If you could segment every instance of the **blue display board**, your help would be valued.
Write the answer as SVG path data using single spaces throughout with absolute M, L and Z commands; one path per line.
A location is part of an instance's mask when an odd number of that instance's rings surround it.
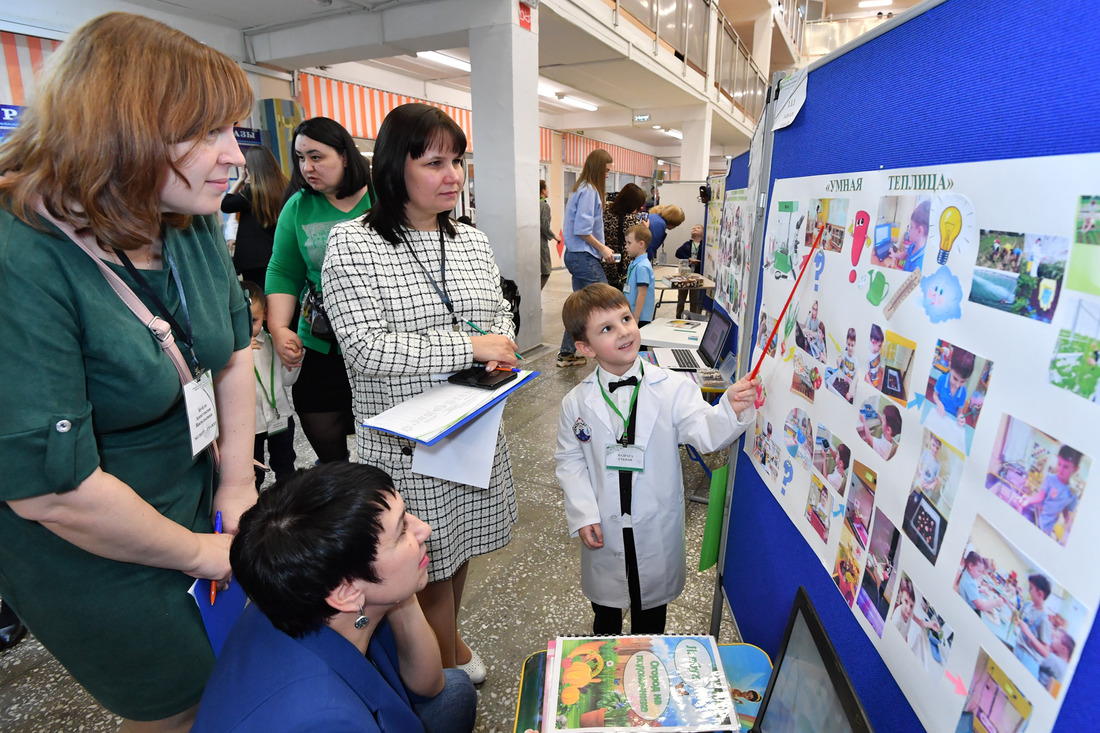
M 992 6 L 979 0 L 948 0 L 930 7 L 879 36 L 809 72 L 807 102 L 793 123 L 775 134 L 768 192 L 776 179 L 823 174 L 1100 151 L 1100 84 L 1091 70 L 1100 53 L 1096 5 L 1088 0 L 1012 2 Z M 798 585 L 807 587 L 877 731 L 922 730 L 920 722 L 826 571 L 760 479 L 746 454 L 738 453 L 722 584 L 744 639 L 775 654 Z M 1088 730 L 1094 728 L 1100 690 L 1100 645 L 1095 626 L 1087 641 L 1054 730 Z M 732 186 L 747 185 L 731 173 Z
M 741 155 L 731 160 L 726 179 L 726 190 L 731 190 L 747 188 L 749 184 L 749 152 L 746 152 Z

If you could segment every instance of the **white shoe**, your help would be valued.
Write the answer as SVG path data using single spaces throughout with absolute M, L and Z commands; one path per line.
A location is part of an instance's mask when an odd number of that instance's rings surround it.
M 487 668 L 477 652 L 471 648 L 471 659 L 467 664 L 459 665 L 456 667 L 466 673 L 474 685 L 484 683 L 487 675 Z

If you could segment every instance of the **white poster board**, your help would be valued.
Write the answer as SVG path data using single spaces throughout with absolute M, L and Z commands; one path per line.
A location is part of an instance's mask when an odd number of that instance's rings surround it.
M 928 730 L 950 730 L 984 716 L 987 729 L 1042 731 L 1051 730 L 1100 602 L 1100 490 L 1093 476 L 1100 453 L 1100 275 L 1087 267 L 1100 243 L 1100 155 L 1094 154 L 826 175 L 776 181 L 765 235 L 761 334 L 754 348 L 754 364 L 821 226 L 821 255 L 814 255 L 761 369 L 767 397 L 746 448 L 764 481 L 822 563 Z
M 747 294 L 746 290 L 752 238 L 753 212 L 747 188 L 725 191 L 722 210 L 716 257 L 710 272 L 716 282 L 714 298 L 726 311 L 740 330 L 747 305 Z
M 691 230 L 694 225 L 705 225 L 706 210 L 699 197 L 699 189 L 704 181 L 675 181 L 662 183 L 659 188 L 660 202 L 662 206 L 676 204 L 684 211 L 685 221 L 679 227 L 668 231 L 664 244 L 658 252 L 656 264 L 676 263 L 675 252 L 680 245 L 691 238 Z

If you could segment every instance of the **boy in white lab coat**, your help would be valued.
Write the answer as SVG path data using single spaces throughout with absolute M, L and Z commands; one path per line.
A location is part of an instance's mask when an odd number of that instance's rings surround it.
M 256 401 L 254 459 L 259 465 L 254 466 L 256 487 L 260 489 L 266 473 L 263 467 L 265 442 L 270 455 L 267 464 L 274 472 L 277 480 L 293 474 L 296 455 L 293 447 L 294 433 L 293 409 L 290 400 L 290 388 L 297 379 L 301 367 L 288 370 L 275 355 L 271 338 L 262 326 L 266 316 L 266 302 L 263 289 L 248 280 L 242 285 L 249 299 L 252 315 L 252 346 L 254 362 Z
M 582 589 L 595 610 L 594 634 L 616 635 L 622 632 L 622 610 L 630 608 L 632 634 L 659 634 L 664 632 L 666 605 L 680 594 L 685 582 L 684 496 L 678 444 L 691 443 L 703 454 L 729 446 L 755 420 L 754 396 L 759 380 L 741 379 L 713 406 L 704 401 L 698 386 L 683 376 L 639 360 L 640 330 L 621 291 L 600 282 L 573 293 L 563 307 L 563 320 L 581 355 L 597 360 L 599 367 L 564 398 L 559 421 L 556 473 L 563 488 L 569 533 L 582 539 Z

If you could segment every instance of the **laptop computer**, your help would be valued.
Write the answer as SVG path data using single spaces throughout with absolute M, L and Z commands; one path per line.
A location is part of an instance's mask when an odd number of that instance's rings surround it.
M 682 371 L 696 371 L 704 369 L 714 369 L 722 355 L 722 350 L 733 325 L 731 319 L 724 313 L 716 308 L 709 319 L 698 349 L 651 348 L 651 351 L 658 366 L 666 369 Z
M 815 609 L 805 589 L 799 587 L 780 650 L 751 733 L 796 733 L 808 728 L 829 733 L 865 733 L 873 730 L 862 705 Z

